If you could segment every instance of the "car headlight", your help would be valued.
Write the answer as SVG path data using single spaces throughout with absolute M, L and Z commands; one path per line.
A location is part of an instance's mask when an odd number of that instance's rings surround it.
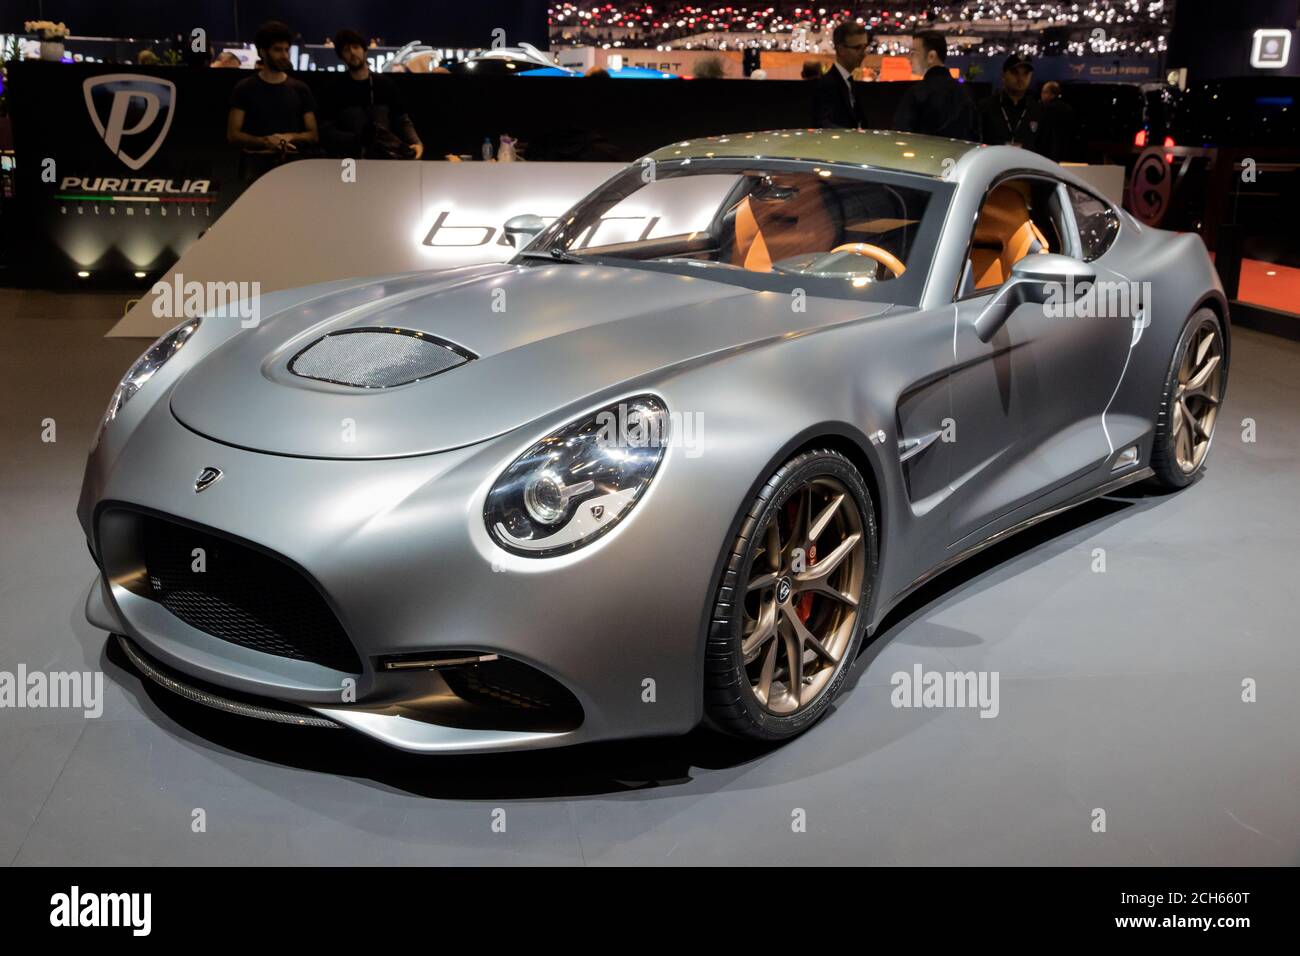
M 158 339 L 132 365 L 114 391 L 96 434 L 94 446 L 98 445 L 105 431 L 127 403 L 158 370 L 184 346 L 201 324 L 201 317 L 195 317 L 177 326 Z
M 485 507 L 485 521 L 494 541 L 513 553 L 537 557 L 570 551 L 601 537 L 628 514 L 657 471 L 668 442 L 669 418 L 665 404 L 655 396 L 644 395 L 624 400 L 574 422 L 545 437 L 517 458 L 499 477 L 488 494 Z

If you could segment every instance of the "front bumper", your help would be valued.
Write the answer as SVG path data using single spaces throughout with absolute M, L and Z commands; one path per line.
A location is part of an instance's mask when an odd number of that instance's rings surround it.
M 253 700 L 239 699 L 214 688 L 200 686 L 150 659 L 126 635 L 116 634 L 118 646 L 138 671 L 158 685 L 190 701 L 230 713 L 293 726 L 339 729 L 343 726 L 325 717 L 278 707 L 272 707 Z
M 100 448 L 89 461 L 78 512 L 102 573 L 87 602 L 87 618 L 98 627 L 127 635 L 149 659 L 206 685 L 305 710 L 406 751 L 467 752 L 531 748 L 628 737 L 685 733 L 701 720 L 702 627 L 721 535 L 698 535 L 700 516 L 687 507 L 680 516 L 691 534 L 670 518 L 664 486 L 676 467 L 671 453 L 636 511 L 604 538 L 570 555 L 541 559 L 513 556 L 494 545 L 482 523 L 483 500 L 492 480 L 536 435 L 510 435 L 438 455 L 386 460 L 319 460 L 267 455 L 227 446 L 194 433 L 173 419 L 164 394 L 120 446 Z M 103 519 L 121 514 L 147 514 L 205 528 L 271 552 L 315 582 L 357 652 L 361 667 L 355 674 L 235 644 L 190 625 L 151 597 L 119 536 L 123 523 Z M 447 701 L 448 680 L 436 670 L 387 670 L 387 659 L 454 651 L 504 657 L 555 681 L 576 701 L 577 719 L 531 726 L 497 719 Z M 200 494 L 194 491 L 195 476 L 208 465 L 221 468 L 224 477 Z M 682 549 L 684 539 L 702 546 Z

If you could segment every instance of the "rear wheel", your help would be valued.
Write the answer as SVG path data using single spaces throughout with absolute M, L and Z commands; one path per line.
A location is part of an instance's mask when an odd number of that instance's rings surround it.
M 781 467 L 765 484 L 751 504 L 728 558 L 712 615 L 706 657 L 705 705 L 711 722 L 724 731 L 757 740 L 779 740 L 797 735 L 822 716 L 842 684 L 865 632 L 867 610 L 877 568 L 876 530 L 870 493 L 855 466 L 839 452 L 820 450 L 800 454 Z
M 1158 416 L 1151 464 L 1157 482 L 1168 488 L 1182 488 L 1194 481 L 1203 470 L 1226 385 L 1227 373 L 1225 342 L 1222 323 L 1211 309 L 1200 309 L 1190 317 L 1176 348 L 1166 381 Z

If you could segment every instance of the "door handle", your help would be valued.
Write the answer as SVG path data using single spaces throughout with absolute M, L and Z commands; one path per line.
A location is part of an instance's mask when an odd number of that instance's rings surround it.
M 904 438 L 899 441 L 899 453 L 900 463 L 905 463 L 930 447 L 942 435 L 942 428 L 921 436 L 913 438 Z

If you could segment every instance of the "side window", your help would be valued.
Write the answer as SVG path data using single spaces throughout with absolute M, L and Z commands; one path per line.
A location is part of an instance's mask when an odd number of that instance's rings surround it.
M 1072 186 L 1067 186 L 1068 191 L 1079 233 L 1081 257 L 1086 261 L 1097 259 L 1107 251 L 1117 235 L 1119 227 L 1119 218 L 1108 204 L 1096 197 Z
M 1049 180 L 1027 177 L 1002 181 L 987 194 L 981 207 L 972 236 L 969 256 L 960 292 L 961 297 L 994 289 L 1006 282 L 1016 262 L 1030 254 L 1066 251 L 1065 237 L 1068 233 L 1056 193 L 1058 185 Z

